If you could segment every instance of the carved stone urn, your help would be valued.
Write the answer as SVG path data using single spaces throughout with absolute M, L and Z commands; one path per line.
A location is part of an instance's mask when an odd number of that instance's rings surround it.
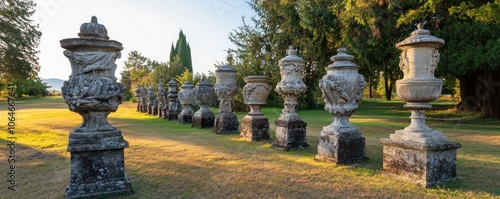
M 141 89 L 140 85 L 135 89 L 134 93 L 135 91 L 135 95 L 134 95 L 137 100 L 137 110 L 139 113 L 140 109 L 140 102 L 141 104 L 140 99 L 140 95 Z
M 352 62 L 354 56 L 347 54 L 346 48 L 339 48 L 336 55 L 331 57 L 333 63 L 326 67 L 327 74 L 320 80 L 319 86 L 322 93 L 322 97 L 325 103 L 325 109 L 334 117 L 334 121 L 329 125 L 324 127 L 320 134 L 318 146 L 318 154 L 315 158 L 322 161 L 333 162 L 339 164 L 348 164 L 365 158 L 365 140 L 358 128 L 354 126 L 349 122 L 349 118 L 361 102 L 366 84 L 363 76 L 358 73 L 359 66 Z
M 197 84 L 193 91 L 196 103 L 200 106 L 200 109 L 194 113 L 192 120 L 192 127 L 207 128 L 214 128 L 214 113 L 208 108 L 210 103 L 214 101 L 213 97 L 215 96 L 213 86 L 207 80 L 203 80 Z
M 146 113 L 148 112 L 148 91 L 144 85 L 143 84 L 141 91 L 141 112 Z
M 177 88 L 178 84 L 175 80 L 172 79 L 171 81 L 167 83 L 167 84 L 169 88 L 167 97 L 169 102 L 168 109 L 166 112 L 166 119 L 169 120 L 177 120 L 178 118 L 178 116 L 182 109 L 180 104 L 179 104 L 177 92 L 178 94 L 178 92 Z
M 70 110 L 81 115 L 83 119 L 83 123 L 72 131 L 69 136 L 68 150 L 71 154 L 70 182 L 66 189 L 66 198 L 99 197 L 110 194 L 127 194 L 132 193 L 131 183 L 125 171 L 124 164 L 124 149 L 130 145 L 123 138 L 120 131 L 109 123 L 107 117 L 110 112 L 114 112 L 118 109 L 118 105 L 122 103 L 122 95 L 124 91 L 124 86 L 116 81 L 115 72 L 116 67 L 115 60 L 121 56 L 120 52 L 123 48 L 121 43 L 113 40 L 109 40 L 106 28 L 97 22 L 97 18 L 93 16 L 90 23 L 83 23 L 80 28 L 79 38 L 68 38 L 60 41 L 61 47 L 65 49 L 64 54 L 70 61 L 72 72 L 62 88 L 63 96 Z
M 438 48 L 444 44 L 444 40 L 430 35 L 428 30 L 423 29 L 423 25 L 419 23 L 417 31 L 412 32 L 410 37 L 401 42 L 396 44 L 396 47 L 402 51 L 399 65 L 404 74 L 404 79 L 396 81 L 396 89 L 398 97 L 407 102 L 404 107 L 411 110 L 411 124 L 403 130 L 398 130 L 388 138 L 381 139 L 383 146 L 383 173 L 410 181 L 426 187 L 442 183 L 445 181 L 456 178 L 456 150 L 462 146 L 459 143 L 449 142 L 441 132 L 435 131 L 426 125 L 425 120 L 425 110 L 433 107 L 428 103 L 440 97 L 443 81 L 434 77 L 434 71 L 437 66 L 439 59 L 439 53 Z
M 158 86 L 157 99 L 157 114 L 159 118 L 163 118 L 163 114 L 165 114 L 164 109 L 165 106 L 167 102 L 166 100 L 166 96 L 165 87 L 162 79 L 160 79 L 159 82 Z
M 307 123 L 304 122 L 296 112 L 295 109 L 297 105 L 297 100 L 298 96 L 306 91 L 307 87 L 302 81 L 302 77 L 305 69 L 305 63 L 302 58 L 297 56 L 297 52 L 291 45 L 287 52 L 288 56 L 284 57 L 279 61 L 279 65 L 281 73 L 281 80 L 276 87 L 276 92 L 284 98 L 284 108 L 281 115 L 275 123 L 276 129 L 276 136 L 272 146 L 274 148 L 279 150 L 302 149 L 310 146 L 306 141 L 306 129 Z
M 250 141 L 259 141 L 266 140 L 270 139 L 269 132 L 269 124 L 268 119 L 261 111 L 261 106 L 266 104 L 266 100 L 271 90 L 269 83 L 269 78 L 265 76 L 249 76 L 243 79 L 246 84 L 243 89 L 244 103 L 248 105 L 252 109 L 248 113 L 242 120 L 241 127 L 240 136 L 245 138 Z
M 191 107 L 191 105 L 195 103 L 194 93 L 193 88 L 194 90 L 194 85 L 190 82 L 186 80 L 180 88 L 180 90 L 178 94 L 178 98 L 183 108 L 179 115 L 178 116 L 178 122 L 182 124 L 192 123 L 192 119 L 194 112 Z
M 234 133 L 238 132 L 239 124 L 237 116 L 232 111 L 232 105 L 233 97 L 236 93 L 238 91 L 236 75 L 237 71 L 229 65 L 225 65 L 215 70 L 216 76 L 216 83 L 214 87 L 214 90 L 219 99 L 219 114 L 216 116 L 214 125 L 213 132 L 218 134 L 227 133 Z
M 150 86 L 147 91 L 148 91 L 148 95 L 147 110 L 148 114 L 154 115 L 152 114 L 154 114 L 155 98 L 155 94 L 152 86 Z

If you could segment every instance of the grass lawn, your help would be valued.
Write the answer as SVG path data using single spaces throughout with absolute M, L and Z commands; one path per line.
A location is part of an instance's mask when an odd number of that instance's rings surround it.
M 427 125 L 445 134 L 450 141 L 459 142 L 464 146 L 457 151 L 457 168 L 458 180 L 436 187 L 427 189 L 380 174 L 382 167 L 382 146 L 379 140 L 387 137 L 396 130 L 409 125 L 410 112 L 404 109 L 401 101 L 385 101 L 365 100 L 351 118 L 352 123 L 359 127 L 366 139 L 366 150 L 369 160 L 355 165 L 345 166 L 314 161 L 319 133 L 322 127 L 332 122 L 332 118 L 325 110 L 312 110 L 300 111 L 299 115 L 307 122 L 307 139 L 311 147 L 305 150 L 285 152 L 270 148 L 271 142 L 250 143 L 240 139 L 238 134 L 222 135 L 211 134 L 211 129 L 200 129 L 136 112 L 134 103 L 124 102 L 117 111 L 109 116 L 110 123 L 121 130 L 130 147 L 125 150 L 125 169 L 131 180 L 135 194 L 128 196 L 121 196 L 116 198 L 386 198 L 491 198 L 500 197 L 500 121 L 482 120 L 477 114 L 465 113 L 456 113 L 452 109 L 455 102 L 445 101 L 434 101 L 434 110 L 428 112 Z M 64 198 L 65 188 L 69 181 L 70 154 L 66 150 L 69 132 L 81 123 L 82 119 L 77 113 L 71 112 L 60 97 L 48 97 L 41 99 L 17 102 L 16 119 L 17 150 L 16 155 L 16 192 L 8 190 L 6 181 L 8 169 L 7 158 L 7 102 L 0 101 L 0 136 L 0 163 L 1 198 Z M 270 120 L 272 138 L 274 135 L 274 122 L 281 112 L 281 108 L 264 108 L 263 111 Z M 239 118 L 243 117 L 246 113 L 238 113 Z

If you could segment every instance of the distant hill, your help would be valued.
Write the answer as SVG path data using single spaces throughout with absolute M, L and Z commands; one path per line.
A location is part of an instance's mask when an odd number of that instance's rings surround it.
M 61 91 L 61 88 L 63 85 L 64 80 L 55 78 L 51 78 L 47 79 L 42 79 L 42 82 L 46 83 L 49 87 L 50 86 L 52 87 L 47 90 L 51 91 L 49 90 L 54 90 Z

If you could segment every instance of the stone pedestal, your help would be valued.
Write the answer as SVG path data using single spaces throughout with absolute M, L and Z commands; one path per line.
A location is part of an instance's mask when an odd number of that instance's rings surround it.
M 96 198 L 111 195 L 132 193 L 131 183 L 125 171 L 124 164 L 124 149 L 128 147 L 128 142 L 123 139 L 121 131 L 109 124 L 107 116 L 118 109 L 118 105 L 122 103 L 122 95 L 124 91 L 124 86 L 116 81 L 115 72 L 116 67 L 115 60 L 120 57 L 123 48 L 121 43 L 109 39 L 106 28 L 102 25 L 97 23 L 97 18 L 93 16 L 90 23 L 84 23 L 80 28 L 79 38 L 64 39 L 60 41 L 61 45 L 65 49 L 64 54 L 71 61 L 72 73 L 69 80 L 64 82 L 62 89 L 63 96 L 71 111 L 79 113 L 83 119 L 82 124 L 70 133 L 67 151 L 71 153 L 70 168 L 70 182 L 66 189 L 66 198 Z M 141 111 L 148 110 L 145 106 L 141 106 Z M 147 93 L 143 88 L 140 94 Z
M 238 133 L 239 131 L 239 124 L 237 116 L 233 113 L 232 112 L 230 113 L 220 114 L 216 116 L 214 125 L 213 132 L 218 134 L 227 133 Z
M 305 68 L 305 64 L 302 58 L 297 56 L 297 52 L 291 45 L 287 53 L 289 55 L 279 61 L 281 80 L 276 87 L 276 92 L 284 98 L 284 108 L 281 115 L 275 123 L 276 129 L 276 136 L 272 146 L 274 148 L 280 150 L 301 149 L 309 146 L 306 141 L 306 129 L 307 123 L 304 122 L 296 112 L 295 109 L 297 105 L 297 100 L 298 96 L 307 90 L 307 86 L 302 82 L 302 78 Z
M 192 118 L 192 127 L 207 128 L 213 128 L 214 126 L 214 116 L 213 112 L 209 111 L 205 111 L 201 112 L 202 111 L 198 111 L 196 112 L 195 112 Z
M 165 87 L 164 86 L 162 78 L 161 80 L 160 78 L 158 86 L 157 99 L 156 114 L 159 118 L 163 118 L 164 116 L 164 108 L 167 102 L 166 99 Z
M 165 119 L 170 120 L 177 120 L 178 118 L 178 116 L 181 111 L 181 106 L 178 100 L 178 93 L 177 88 L 178 84 L 173 79 L 168 83 L 167 84 L 169 88 L 167 98 L 168 96 L 169 104 L 168 110 L 165 111 Z
M 401 141 L 389 139 L 381 139 L 381 143 L 383 144 L 383 173 L 394 177 L 412 182 L 425 187 L 430 187 L 456 178 L 456 150 L 462 146 L 458 143 L 451 142 L 428 144 L 424 144 L 413 142 Z
M 240 136 L 245 138 L 250 141 L 261 141 L 268 140 L 270 139 L 269 132 L 269 122 L 267 118 L 263 116 L 249 116 L 247 115 L 242 119 Z
M 182 124 L 189 124 L 193 122 L 193 118 L 194 114 L 193 115 L 193 111 L 191 108 L 191 113 L 183 113 L 181 110 L 181 112 L 178 116 L 178 122 Z
M 306 140 L 306 128 L 307 124 L 299 118 L 297 119 L 291 118 L 293 119 L 283 119 L 279 118 L 275 123 L 276 129 L 276 135 L 274 142 L 272 143 L 272 147 L 279 150 L 286 150 L 284 151 L 290 150 L 301 149 L 309 147 Z
M 339 164 L 348 164 L 356 162 L 360 160 L 366 159 L 365 146 L 365 139 L 362 135 L 358 128 L 354 127 L 349 128 L 333 129 L 328 127 L 324 127 L 320 134 L 318 146 L 318 154 L 315 158 L 318 160 L 328 162 L 333 162 Z
M 439 52 L 437 48 L 444 44 L 444 40 L 430 35 L 428 30 L 423 29 L 423 25 L 419 23 L 417 31 L 412 32 L 410 37 L 401 42 L 396 44 L 396 47 L 402 51 L 399 65 L 404 74 L 404 78 L 396 81 L 396 85 L 398 97 L 407 102 L 404 107 L 411 110 L 411 124 L 402 130 L 398 130 L 388 138 L 380 139 L 383 146 L 383 173 L 427 187 L 443 183 L 456 178 L 456 150 L 462 146 L 459 143 L 449 142 L 445 136 L 440 132 L 434 130 L 426 125 L 425 120 L 425 110 L 433 108 L 428 102 L 438 99 L 441 93 L 443 81 L 434 77 L 434 72 L 439 60 Z
M 197 84 L 193 91 L 194 96 L 196 103 L 200 105 L 200 109 L 193 114 L 192 121 L 192 127 L 207 128 L 214 128 L 214 116 L 213 112 L 208 109 L 208 105 L 214 100 L 213 98 L 214 94 L 213 85 L 206 81 L 207 80 L 203 80 Z

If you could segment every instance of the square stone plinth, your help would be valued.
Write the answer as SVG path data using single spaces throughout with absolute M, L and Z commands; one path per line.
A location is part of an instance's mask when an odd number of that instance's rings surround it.
M 178 122 L 182 124 L 188 124 L 192 123 L 193 114 L 182 114 L 182 111 L 181 114 L 178 115 Z
M 227 113 L 225 114 L 220 114 L 215 118 L 215 122 L 213 130 L 214 133 L 219 134 L 234 133 L 238 133 L 239 131 L 239 124 L 237 116 L 233 113 Z
M 276 129 L 276 136 L 274 142 L 272 143 L 272 147 L 279 150 L 286 150 L 284 151 L 290 150 L 301 149 L 309 147 L 306 140 L 306 129 L 307 123 L 299 119 L 292 120 L 288 119 L 283 119 L 279 118 L 275 123 Z
M 355 127 L 338 129 L 333 129 L 326 127 L 324 127 L 320 134 L 318 146 L 318 155 L 316 155 L 316 159 L 320 161 L 333 162 L 339 164 L 348 164 L 356 162 L 364 159 L 368 159 L 365 153 L 365 139 L 360 132 L 358 128 Z
M 170 120 L 168 121 L 173 120 L 178 120 L 178 116 L 180 112 L 181 111 L 175 110 L 170 109 L 166 111 L 166 114 L 165 119 Z
M 406 180 L 425 187 L 430 187 L 456 178 L 456 150 L 462 146 L 458 143 L 452 142 L 446 142 L 430 144 L 423 144 L 416 142 L 402 141 L 385 138 L 380 140 L 383 145 L 383 173 L 401 179 Z
M 269 132 L 269 124 L 268 119 L 263 116 L 258 117 L 246 116 L 242 119 L 241 127 L 240 136 L 245 138 L 250 141 L 259 141 L 268 140 L 270 139 Z
M 71 152 L 71 176 L 69 185 L 66 188 L 66 198 L 85 198 L 100 197 L 116 195 L 129 194 L 133 193 L 130 180 L 125 172 L 124 165 L 124 148 L 119 149 L 114 149 L 91 151 L 75 151 Z
M 213 128 L 214 126 L 214 116 L 213 112 L 209 111 L 205 111 L 207 112 L 198 113 L 200 112 L 195 112 L 192 118 L 192 127 L 207 128 Z

